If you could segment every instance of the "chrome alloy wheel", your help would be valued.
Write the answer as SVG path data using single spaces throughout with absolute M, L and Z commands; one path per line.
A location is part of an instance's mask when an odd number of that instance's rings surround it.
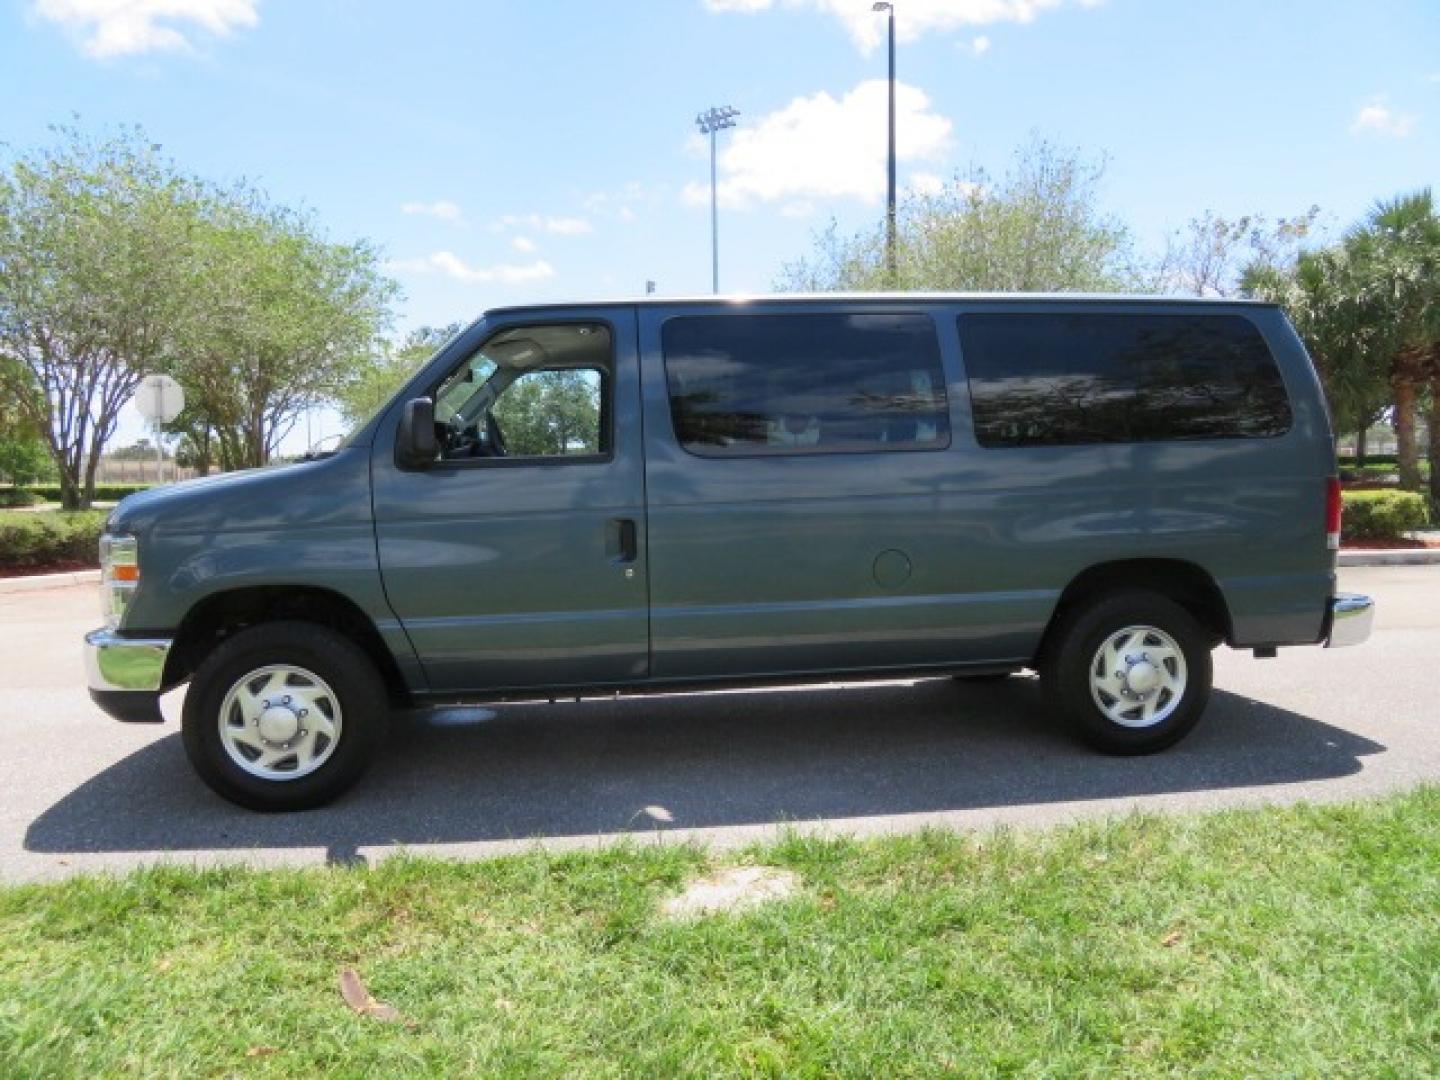
M 219 733 L 226 753 L 244 772 L 268 781 L 294 780 L 314 772 L 332 756 L 342 734 L 342 715 L 339 701 L 331 687 L 320 677 L 298 666 L 281 664 L 258 668 L 237 680 L 224 697 L 218 716 Z
M 1158 628 L 1149 626 L 1129 626 L 1111 635 L 1099 647 L 1090 666 L 1090 687 L 1095 704 L 1114 723 L 1127 728 L 1145 728 L 1161 723 L 1173 713 L 1183 698 L 1187 682 L 1187 670 L 1183 651 L 1172 637 Z

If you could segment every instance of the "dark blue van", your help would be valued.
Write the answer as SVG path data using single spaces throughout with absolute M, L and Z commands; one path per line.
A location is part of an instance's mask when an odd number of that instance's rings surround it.
M 1340 506 L 1332 434 L 1316 372 L 1279 308 L 1261 303 L 1071 296 L 836 295 L 549 305 L 491 311 L 443 347 L 384 408 L 329 456 L 297 465 L 214 477 L 129 497 L 112 515 L 102 547 L 106 627 L 86 638 L 91 695 L 119 720 L 159 721 L 158 694 L 187 681 L 183 741 L 201 777 L 228 799 L 263 810 L 316 806 L 351 786 L 377 751 L 393 705 L 899 675 L 987 679 L 1035 668 L 1058 715 L 1101 751 L 1137 755 L 1173 745 L 1201 718 L 1211 684 L 1211 650 L 1221 643 L 1269 656 L 1281 645 L 1356 644 L 1369 634 L 1371 601 L 1334 592 Z

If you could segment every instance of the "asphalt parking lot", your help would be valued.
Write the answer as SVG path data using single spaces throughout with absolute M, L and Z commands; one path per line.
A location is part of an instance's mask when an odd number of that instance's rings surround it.
M 80 659 L 80 637 L 99 621 L 95 585 L 79 585 L 0 596 L 0 646 L 4 679 L 0 740 L 0 879 L 32 879 L 160 861 L 297 863 L 370 861 L 401 849 L 456 857 L 492 854 L 539 842 L 559 846 L 596 843 L 624 835 L 740 843 L 792 827 L 853 834 L 934 826 L 1036 825 L 1137 807 L 1166 810 L 1369 795 L 1440 779 L 1440 565 L 1341 569 L 1342 587 L 1377 597 L 1376 634 L 1359 649 L 1289 649 L 1267 662 L 1223 649 L 1216 655 L 1216 693 L 1195 734 L 1166 754 L 1134 760 L 1100 757 L 1072 742 L 1044 713 L 1034 679 L 970 686 L 943 679 L 445 710 L 397 718 L 386 754 L 359 787 L 331 808 L 270 817 L 236 809 L 210 793 L 191 772 L 179 741 L 180 690 L 166 698 L 164 726 L 131 726 L 109 721 L 87 699 Z

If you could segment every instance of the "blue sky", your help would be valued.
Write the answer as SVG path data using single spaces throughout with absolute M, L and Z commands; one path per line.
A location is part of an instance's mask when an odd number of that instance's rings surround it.
M 833 216 L 847 229 L 875 219 L 884 209 L 883 20 L 866 0 L 559 0 L 383 3 L 358 0 L 0 0 L 0 141 L 22 148 L 46 141 L 46 125 L 77 114 L 86 128 L 138 122 L 186 168 L 219 179 L 251 177 L 282 202 L 311 206 L 333 236 L 376 240 L 406 292 L 398 327 L 465 319 L 494 304 L 641 292 L 648 278 L 665 294 L 709 292 L 708 152 L 694 129 L 695 113 L 714 104 L 740 108 L 739 128 L 722 136 L 721 287 L 763 292 Z M 1435 0 L 1099 0 L 898 0 L 901 184 L 927 185 L 975 162 L 997 172 L 1031 132 L 1109 157 L 1102 197 L 1148 247 L 1198 212 L 1290 214 L 1318 204 L 1330 222 L 1348 224 L 1377 198 L 1435 182 L 1440 171 L 1440 3 Z

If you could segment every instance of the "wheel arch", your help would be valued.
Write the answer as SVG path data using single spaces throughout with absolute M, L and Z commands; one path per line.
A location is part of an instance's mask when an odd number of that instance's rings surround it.
M 1139 558 L 1109 561 L 1090 566 L 1073 577 L 1058 599 L 1036 655 L 1043 655 L 1051 640 L 1056 628 L 1069 612 L 1104 595 L 1125 590 L 1142 590 L 1158 593 L 1181 605 L 1208 631 L 1214 644 L 1232 640 L 1233 629 L 1230 612 L 1222 591 L 1211 574 L 1198 564 L 1184 560 L 1161 558 Z
M 239 631 L 267 622 L 284 620 L 314 623 L 335 631 L 356 644 L 374 664 L 392 698 L 398 701 L 408 697 L 408 688 L 395 659 L 372 620 L 352 599 L 334 590 L 308 585 L 266 584 L 221 591 L 202 598 L 187 613 L 176 632 L 165 668 L 164 685 L 170 688 L 188 679 L 206 658 L 221 642 Z

